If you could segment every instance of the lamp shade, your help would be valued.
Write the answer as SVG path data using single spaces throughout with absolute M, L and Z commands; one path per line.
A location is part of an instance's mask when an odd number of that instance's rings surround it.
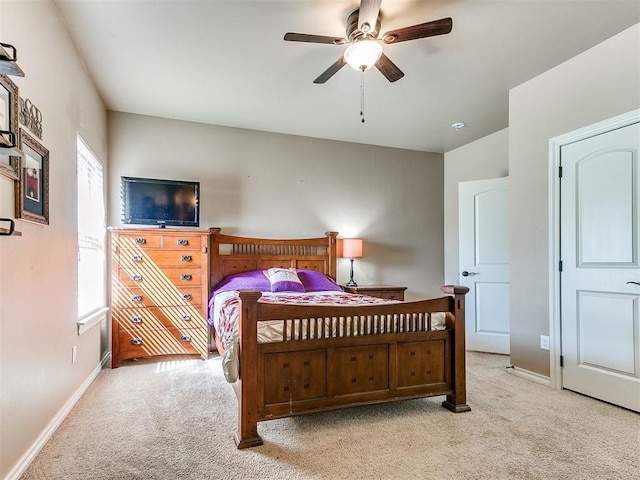
M 347 238 L 343 240 L 343 245 L 342 256 L 345 258 L 361 258 L 363 251 L 363 240 L 360 238 Z

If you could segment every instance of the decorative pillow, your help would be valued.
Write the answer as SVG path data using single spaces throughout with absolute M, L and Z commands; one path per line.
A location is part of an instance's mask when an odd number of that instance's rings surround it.
M 298 276 L 304 287 L 306 292 L 331 291 L 342 291 L 342 288 L 329 276 L 322 272 L 310 270 L 297 270 Z
M 298 292 L 305 292 L 305 289 L 296 272 L 295 269 L 289 268 L 271 268 L 264 271 L 264 275 L 268 278 L 271 285 L 271 292 L 277 292 L 289 291 Z

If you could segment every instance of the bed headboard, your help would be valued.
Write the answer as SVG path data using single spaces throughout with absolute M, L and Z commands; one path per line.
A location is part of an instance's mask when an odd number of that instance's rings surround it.
M 337 232 L 326 232 L 325 237 L 305 239 L 267 239 L 243 237 L 220 234 L 221 228 L 210 228 L 210 288 L 212 288 L 224 277 L 231 274 L 276 267 L 312 270 L 324 272 L 335 280 L 336 276 L 336 242 Z

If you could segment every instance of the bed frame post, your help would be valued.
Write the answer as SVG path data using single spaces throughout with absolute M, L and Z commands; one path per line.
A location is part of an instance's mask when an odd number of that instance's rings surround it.
M 469 290 L 466 286 L 446 285 L 441 288 L 444 294 L 453 295 L 454 307 L 453 311 L 454 313 L 453 325 L 450 324 L 450 318 L 447 319 L 447 327 L 453 327 L 454 335 L 453 339 L 454 347 L 453 355 L 454 359 L 453 363 L 454 367 L 453 375 L 454 393 L 446 396 L 446 401 L 442 402 L 442 406 L 456 413 L 470 411 L 471 409 L 466 402 L 466 375 L 465 318 L 465 295 Z
M 219 262 L 220 249 L 219 236 L 222 228 L 209 228 L 209 256 L 210 254 L 209 283 L 211 289 L 222 279 L 223 273 L 220 267 Z
M 328 242 L 327 248 L 328 264 L 330 264 L 326 268 L 326 272 L 329 276 L 335 280 L 337 279 L 337 239 L 338 232 L 325 232 Z
M 239 325 L 239 342 L 241 363 L 240 368 L 240 378 L 235 386 L 238 396 L 239 408 L 238 429 L 234 437 L 237 448 L 242 449 L 264 444 L 262 438 L 258 435 L 257 428 L 258 415 L 257 406 L 258 391 L 257 350 L 257 301 L 261 296 L 260 292 L 252 290 L 244 290 L 239 292 L 240 301 L 241 321 Z

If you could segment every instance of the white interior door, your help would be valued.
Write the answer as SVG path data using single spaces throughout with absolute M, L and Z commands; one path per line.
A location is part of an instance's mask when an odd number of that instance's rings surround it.
M 509 276 L 508 221 L 508 177 L 459 183 L 459 283 L 470 288 L 466 302 L 466 346 L 468 350 L 506 354 L 510 352 L 509 323 Z
M 640 412 L 640 262 L 640 210 L 638 154 L 640 147 L 640 123 L 631 125 L 563 146 L 560 155 L 563 173 L 561 181 L 561 257 L 563 266 L 561 276 L 561 335 L 563 363 L 562 372 L 563 387 Z

